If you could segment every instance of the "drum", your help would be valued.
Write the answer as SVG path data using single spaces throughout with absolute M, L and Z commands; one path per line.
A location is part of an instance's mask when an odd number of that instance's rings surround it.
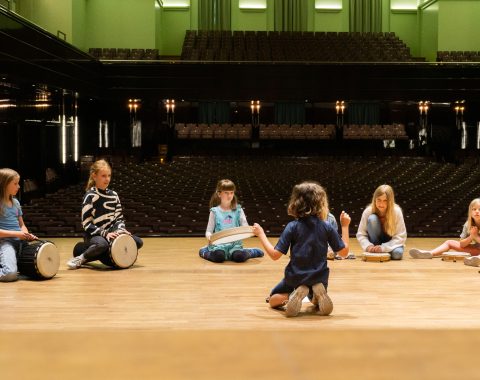
M 362 259 L 363 261 L 372 262 L 379 262 L 390 261 L 391 257 L 392 256 L 388 253 L 376 253 L 364 252 L 362 255 Z
M 210 242 L 212 244 L 217 244 L 215 245 L 221 244 L 228 243 L 245 239 L 254 236 L 253 230 L 253 226 L 242 226 L 238 227 L 231 228 L 217 232 L 211 235 Z
M 460 252 L 450 251 L 442 254 L 441 259 L 442 257 L 442 261 L 452 261 L 454 262 L 459 261 L 463 262 L 464 258 L 469 257 L 471 257 L 471 254 L 464 252 Z
M 44 280 L 53 278 L 58 272 L 60 262 L 60 258 L 57 247 L 52 242 L 46 241 L 35 241 L 23 246 L 20 254 L 17 260 L 18 269 L 20 273 L 38 280 Z
M 138 251 L 137 246 L 134 239 L 130 235 L 126 234 L 122 234 L 110 242 L 110 248 L 108 254 L 102 255 L 99 259 L 103 264 L 120 269 L 125 269 L 131 267 L 135 263 L 137 259 Z

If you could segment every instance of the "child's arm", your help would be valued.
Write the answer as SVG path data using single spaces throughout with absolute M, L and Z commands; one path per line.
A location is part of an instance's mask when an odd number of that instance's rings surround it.
M 349 214 L 344 211 L 343 210 L 340 216 L 340 220 L 342 231 L 342 235 L 341 237 L 344 244 L 346 246 L 337 253 L 343 258 L 347 258 L 349 251 L 349 225 L 351 221 L 351 216 L 350 218 Z
M 275 249 L 266 236 L 266 235 L 263 229 L 259 224 L 255 223 L 254 222 L 253 229 L 253 233 L 257 236 L 258 236 L 265 250 L 270 257 L 274 260 L 278 260 L 279 258 L 283 256 L 283 253 Z
M 31 240 L 36 240 L 37 238 L 36 236 L 30 233 L 29 233 L 28 229 L 25 224 L 22 216 L 19 216 L 18 218 L 20 227 L 24 237 L 20 239 Z
M 473 242 L 478 242 L 480 239 L 478 233 L 478 229 L 476 226 L 472 226 L 470 229 L 470 231 L 469 235 L 465 238 L 460 240 L 459 242 L 461 247 L 464 248 L 471 244 Z
M 210 244 L 210 239 L 214 231 L 215 225 L 215 215 L 213 211 L 210 211 L 209 218 L 206 230 L 205 236 L 209 244 Z

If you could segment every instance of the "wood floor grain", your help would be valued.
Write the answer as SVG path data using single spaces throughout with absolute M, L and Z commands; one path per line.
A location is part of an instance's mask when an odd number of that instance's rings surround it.
M 267 257 L 240 264 L 232 263 L 214 264 L 199 258 L 197 253 L 204 240 L 199 238 L 147 238 L 136 264 L 128 270 L 110 270 L 99 263 L 77 270 L 67 270 L 66 265 L 76 239 L 52 239 L 61 254 L 61 269 L 51 281 L 22 280 L 15 283 L 0 284 L 0 367 L 1 379 L 192 379 L 249 379 L 317 379 L 328 373 L 328 379 L 449 379 L 455 377 L 473 380 L 477 374 L 467 358 L 475 354 L 480 342 L 480 299 L 478 295 L 479 269 L 441 260 L 412 260 L 406 255 L 404 261 L 364 262 L 360 260 L 328 261 L 331 269 L 329 291 L 334 304 L 332 316 L 320 317 L 308 312 L 308 303 L 304 304 L 300 317 L 287 319 L 281 311 L 271 310 L 264 301 L 270 290 L 282 277 L 287 257 L 274 262 Z M 408 239 L 408 247 L 432 248 L 446 239 Z M 352 251 L 360 256 L 358 244 L 352 238 Z M 247 246 L 258 246 L 258 239 L 245 240 Z

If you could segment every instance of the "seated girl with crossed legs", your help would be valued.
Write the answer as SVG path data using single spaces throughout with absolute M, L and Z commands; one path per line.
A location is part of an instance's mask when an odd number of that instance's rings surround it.
M 460 235 L 460 240 L 447 240 L 439 246 L 430 251 L 413 248 L 409 251 L 410 256 L 415 259 L 430 259 L 435 257 L 439 257 L 444 253 L 450 250 L 467 253 L 473 256 L 464 259 L 464 264 L 472 266 L 479 266 L 480 264 L 480 242 L 479 230 L 480 226 L 480 198 L 476 198 L 471 201 L 468 210 L 468 216 Z

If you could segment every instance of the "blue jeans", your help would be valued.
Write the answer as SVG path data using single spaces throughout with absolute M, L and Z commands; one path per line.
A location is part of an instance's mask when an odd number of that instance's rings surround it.
M 381 223 L 379 218 L 376 214 L 372 214 L 368 217 L 367 224 L 367 232 L 369 240 L 372 244 L 376 245 L 380 245 L 389 241 L 393 238 L 385 233 L 382 229 Z M 402 245 L 401 247 L 397 247 L 393 249 L 390 253 L 392 260 L 401 260 L 403 256 L 404 248 Z
M 0 241 L 0 277 L 1 277 L 9 273 L 18 273 L 17 260 L 17 254 L 22 244 L 22 241 L 18 239 L 2 238 Z

